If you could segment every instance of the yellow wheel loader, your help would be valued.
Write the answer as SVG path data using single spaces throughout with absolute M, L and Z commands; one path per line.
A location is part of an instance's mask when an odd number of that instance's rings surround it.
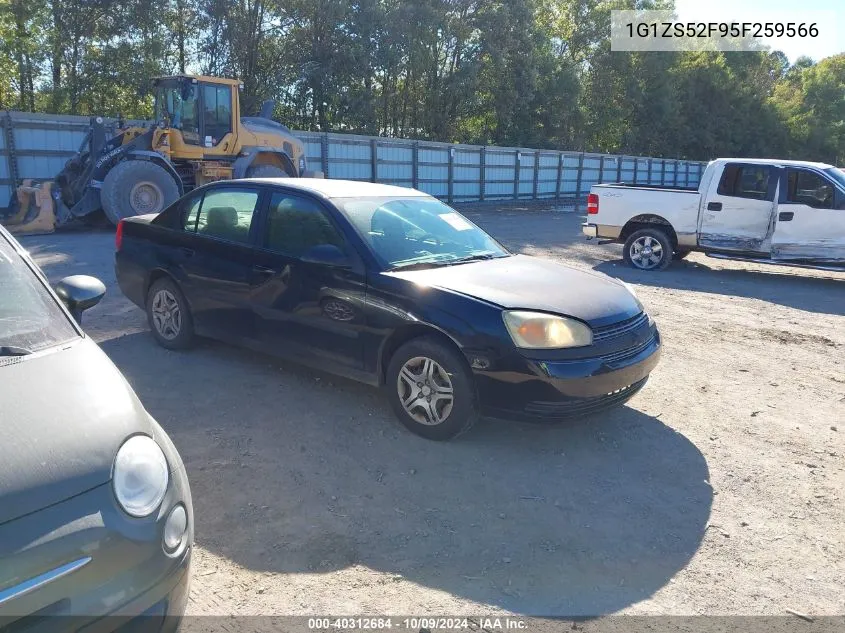
M 265 102 L 258 117 L 241 117 L 239 97 L 240 81 L 204 76 L 172 76 L 155 79 L 155 112 L 153 125 L 146 127 L 122 127 L 109 139 L 102 117 L 95 117 L 77 155 L 70 159 L 52 182 L 34 183 L 26 179 L 13 195 L 9 214 L 1 221 L 14 233 L 45 233 L 77 219 L 88 218 L 100 210 L 115 225 L 124 217 L 159 212 L 190 190 L 210 181 L 247 177 L 323 177 L 321 172 L 308 172 L 303 144 L 283 125 L 270 118 L 274 105 L 272 101 Z

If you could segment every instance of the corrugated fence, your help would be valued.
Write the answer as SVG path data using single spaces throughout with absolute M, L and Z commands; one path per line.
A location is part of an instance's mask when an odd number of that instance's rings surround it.
M 521 200 L 553 200 L 576 204 L 584 198 L 594 184 L 608 182 L 694 187 L 699 181 L 706 163 L 654 158 L 491 146 L 478 146 L 329 133 L 294 132 L 305 144 L 310 168 L 322 170 L 328 178 L 374 181 L 416 188 L 450 202 Z M 55 177 L 66 161 L 78 151 L 89 124 L 89 117 L 16 112 L 4 112 L 0 118 L 0 205 L 5 205 L 16 185 L 23 179 L 49 180 Z M 109 125 L 116 126 L 115 119 L 105 119 Z

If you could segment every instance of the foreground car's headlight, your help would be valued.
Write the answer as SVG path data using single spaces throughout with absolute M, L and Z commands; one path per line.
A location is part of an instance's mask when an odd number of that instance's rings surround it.
M 169 478 L 167 461 L 160 447 L 152 438 L 142 435 L 136 435 L 127 440 L 119 449 L 115 458 L 112 478 L 114 493 L 120 506 L 130 515 L 136 517 L 145 517 L 155 511 L 161 503 L 166 493 Z
M 566 348 L 587 346 L 592 344 L 592 331 L 587 325 L 574 319 L 541 313 L 524 311 L 505 311 L 502 316 L 509 333 L 517 347 L 529 349 L 543 349 Z

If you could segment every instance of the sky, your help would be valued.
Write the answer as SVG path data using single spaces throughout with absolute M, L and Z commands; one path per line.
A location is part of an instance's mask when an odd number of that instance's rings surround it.
M 722 22 L 785 22 L 807 23 L 818 22 L 819 38 L 762 40 L 774 50 L 782 50 L 793 64 L 800 56 L 808 56 L 816 61 L 832 55 L 845 52 L 845 0 L 675 0 L 677 20 L 683 22 L 693 21 Z

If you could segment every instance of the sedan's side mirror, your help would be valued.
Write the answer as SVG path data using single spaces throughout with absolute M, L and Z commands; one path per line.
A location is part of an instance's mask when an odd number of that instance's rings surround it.
M 301 256 L 301 260 L 305 263 L 323 265 L 338 268 L 347 268 L 351 266 L 351 262 L 349 258 L 341 249 L 332 244 L 320 244 L 310 248 Z
M 106 292 L 106 286 L 97 278 L 85 275 L 74 275 L 65 278 L 58 282 L 54 288 L 56 293 L 67 307 L 77 322 L 81 321 L 82 312 L 98 304 Z

